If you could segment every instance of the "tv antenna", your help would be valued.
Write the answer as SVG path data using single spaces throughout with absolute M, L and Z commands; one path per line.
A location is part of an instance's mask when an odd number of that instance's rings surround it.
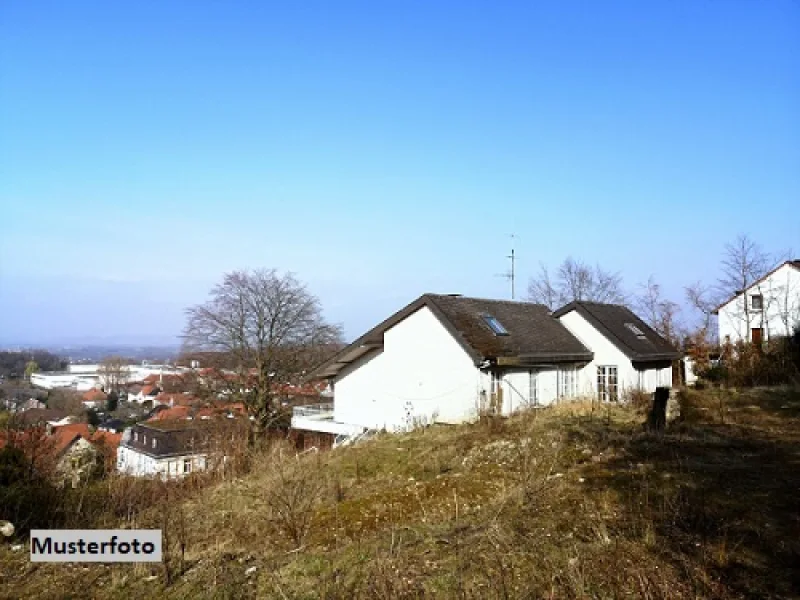
M 495 276 L 504 278 L 510 281 L 511 291 L 511 299 L 515 300 L 515 257 L 514 240 L 518 237 L 514 234 L 509 234 L 512 241 L 511 254 L 505 257 L 510 260 L 510 270 Z

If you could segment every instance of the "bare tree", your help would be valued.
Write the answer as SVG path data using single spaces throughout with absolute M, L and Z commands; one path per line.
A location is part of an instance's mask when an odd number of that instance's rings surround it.
M 254 429 L 259 432 L 270 426 L 279 412 L 276 399 L 277 386 L 297 379 L 305 367 L 304 359 L 309 349 L 341 342 L 341 328 L 327 323 L 323 317 L 320 303 L 292 273 L 281 274 L 274 270 L 238 271 L 226 274 L 221 284 L 214 287 L 207 302 L 187 309 L 187 322 L 183 336 L 186 352 L 213 351 L 226 353 L 236 366 L 236 395 L 244 402 L 255 421 Z
M 686 301 L 691 310 L 695 312 L 699 317 L 699 325 L 693 335 L 694 339 L 701 340 L 706 343 L 713 343 L 716 337 L 715 330 L 712 326 L 714 316 L 714 312 L 720 303 L 719 297 L 710 286 L 705 285 L 701 281 L 697 281 L 685 288 L 685 293 Z
M 661 335 L 676 346 L 680 344 L 682 328 L 678 321 L 678 316 L 680 312 L 680 306 L 676 303 L 671 301 L 663 296 L 660 286 L 651 275 L 645 284 L 640 285 L 642 292 L 636 299 L 635 305 L 638 311 L 646 322 Z
M 749 287 L 757 280 L 767 273 L 772 265 L 772 257 L 763 250 L 761 246 L 744 234 L 740 234 L 732 243 L 726 244 L 721 266 L 721 276 L 718 280 L 718 286 L 719 290 L 731 296 Z
M 104 388 L 108 391 L 119 392 L 120 388 L 128 382 L 130 376 L 129 361 L 119 356 L 109 356 L 102 361 L 98 369 L 99 374 Z
M 560 306 L 576 300 L 626 304 L 628 299 L 622 288 L 622 279 L 619 273 L 606 271 L 598 265 L 594 267 L 568 256 L 559 267 L 553 278 L 545 265 L 540 265 L 540 273 L 530 281 L 528 290 L 530 301 L 544 304 L 552 310 Z

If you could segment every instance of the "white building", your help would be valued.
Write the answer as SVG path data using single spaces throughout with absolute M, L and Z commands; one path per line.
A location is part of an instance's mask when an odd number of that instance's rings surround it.
M 774 337 L 791 335 L 795 328 L 800 327 L 800 259 L 784 262 L 746 289 L 738 292 L 731 298 L 718 307 L 715 312 L 718 316 L 719 338 L 721 342 L 731 342 L 744 341 L 760 343 Z
M 75 374 L 69 372 L 59 371 L 51 371 L 47 372 L 39 372 L 31 374 L 30 381 L 32 385 L 45 389 L 63 388 L 75 386 L 77 378 Z
M 117 453 L 117 468 L 119 472 L 139 477 L 156 476 L 164 478 L 181 478 L 193 472 L 205 470 L 208 466 L 207 431 L 199 422 L 184 420 L 180 421 L 157 421 L 140 423 L 124 431 Z
M 102 365 L 96 364 L 69 364 L 66 371 L 33 373 L 31 377 L 31 384 L 44 389 L 65 388 L 73 388 L 79 391 L 87 391 L 97 387 L 108 388 L 108 383 L 102 372 Z M 180 374 L 186 370 L 173 367 L 169 365 L 157 364 L 152 365 L 144 364 L 127 366 L 124 373 L 120 378 L 119 384 L 142 382 L 147 377 L 151 375 L 163 376 Z
M 670 362 L 680 354 L 627 308 L 595 304 L 588 319 L 584 303 L 566 306 L 554 315 L 544 306 L 530 303 L 478 299 L 427 293 L 359 338 L 313 372 L 310 377 L 330 380 L 335 398 L 332 407 L 297 407 L 291 424 L 295 429 L 326 433 L 336 436 L 352 436 L 369 429 L 405 430 L 426 422 L 458 423 L 475 419 L 482 412 L 508 414 L 525 407 L 547 405 L 562 399 L 596 395 L 603 399 L 616 399 L 624 387 L 640 387 L 651 392 L 659 385 L 670 385 Z
M 676 349 L 628 309 L 619 305 L 588 302 L 572 302 L 552 314 L 593 353 L 593 359 L 579 373 L 578 390 L 581 395 L 597 395 L 600 400 L 616 400 L 621 392 L 628 388 L 652 392 L 658 387 L 670 387 L 672 383 L 672 361 L 680 357 Z

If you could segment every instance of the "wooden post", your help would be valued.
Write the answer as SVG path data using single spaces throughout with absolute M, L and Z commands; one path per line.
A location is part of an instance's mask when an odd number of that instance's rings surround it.
M 657 387 L 653 397 L 653 403 L 648 417 L 647 426 L 648 430 L 659 432 L 663 431 L 666 425 L 666 419 L 667 405 L 669 398 L 670 392 L 669 388 L 663 387 Z

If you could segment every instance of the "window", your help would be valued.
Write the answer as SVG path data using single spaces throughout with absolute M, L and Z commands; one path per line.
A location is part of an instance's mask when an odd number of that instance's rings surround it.
M 139 439 L 139 434 L 138 432 L 134 432 L 134 441 L 138 441 Z
M 497 335 L 509 335 L 507 330 L 505 328 L 496 318 L 488 314 L 482 315 L 484 320 L 493 332 Z
M 618 391 L 617 366 L 597 366 L 597 382 L 598 398 L 601 402 L 618 401 Z
M 569 367 L 561 367 L 558 372 L 559 386 L 558 385 L 559 393 L 559 398 L 568 398 L 576 396 L 576 368 L 571 366 Z
M 751 295 L 751 306 L 752 310 L 756 310 L 758 311 L 763 310 L 763 295 L 757 294 L 759 295 Z
M 156 448 L 157 446 L 157 441 L 154 437 L 152 440 L 152 448 Z
M 634 324 L 629 322 L 627 322 L 623 325 L 640 339 L 644 339 L 645 335 L 643 331 Z
M 529 395 L 528 399 L 529 405 L 534 406 L 538 406 L 539 402 L 538 391 L 538 371 L 534 370 L 529 370 Z
M 191 473 L 192 469 L 192 463 L 191 459 L 185 459 L 183 462 L 183 473 Z
M 500 389 L 502 382 L 502 377 L 498 371 L 493 370 L 491 373 L 491 385 L 490 390 L 492 394 L 496 393 Z

